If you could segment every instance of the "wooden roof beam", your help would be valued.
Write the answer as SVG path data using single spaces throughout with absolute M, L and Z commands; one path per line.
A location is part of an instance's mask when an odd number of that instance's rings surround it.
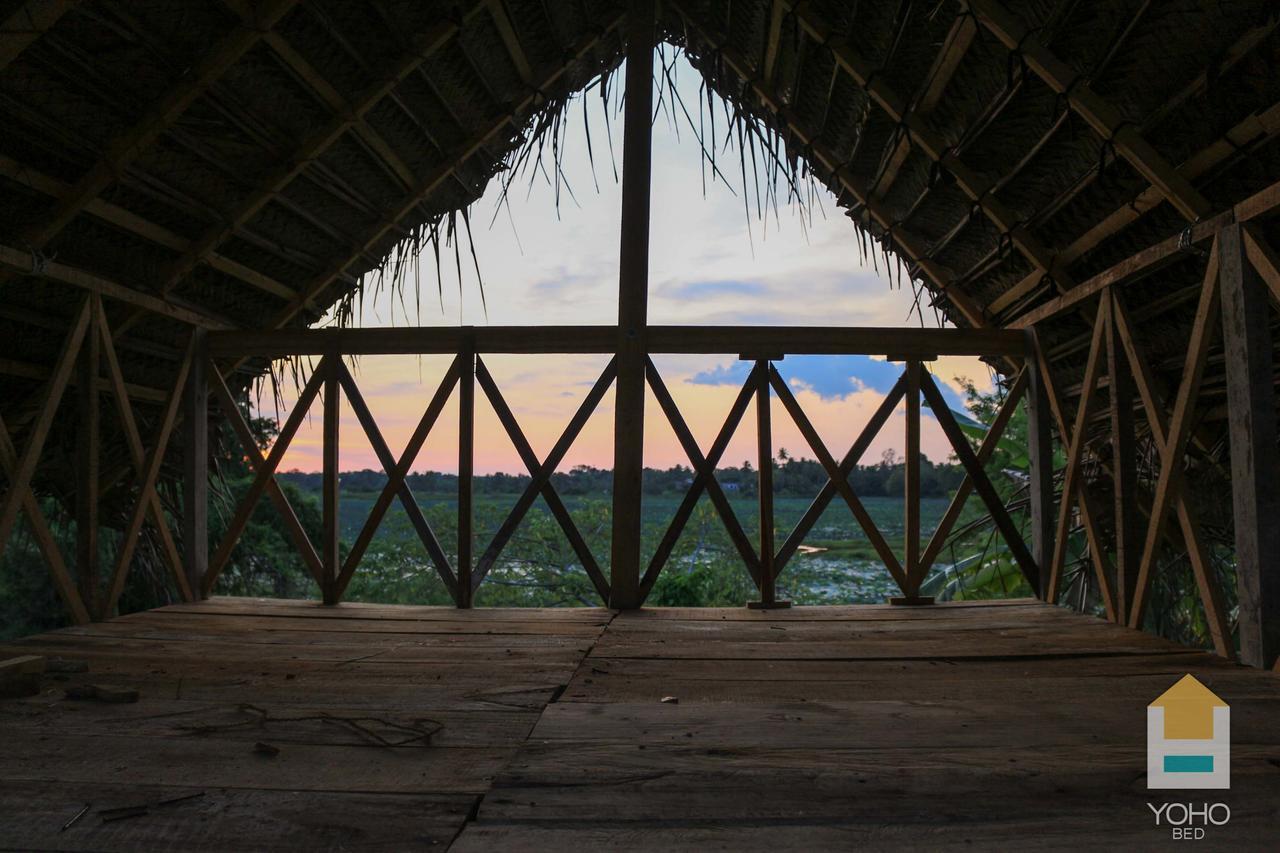
M 432 55 L 458 33 L 460 26 L 459 21 L 446 21 L 413 40 L 413 48 L 395 62 L 391 68 L 344 110 L 335 114 L 330 121 L 303 140 L 294 154 L 219 223 L 202 234 L 181 257 L 174 262 L 166 274 L 162 289 L 165 293 L 175 286 L 224 241 L 245 225 L 269 203 L 278 198 L 285 188 L 340 138 L 363 121 L 363 116 L 376 105 Z M 384 217 L 383 228 L 395 228 L 399 218 L 380 210 L 379 215 Z M 467 14 L 473 14 L 483 7 L 483 3 L 474 3 Z M 366 245 L 359 248 L 358 255 L 369 249 Z M 309 300 L 312 294 L 301 298 Z
M 191 241 L 161 225 L 151 222 L 124 208 L 96 197 L 86 205 L 85 212 L 97 218 L 177 252 L 188 250 Z M 288 300 L 296 297 L 296 291 L 284 284 L 247 266 L 215 252 L 207 258 L 210 266 L 263 292 Z M 57 179 L 43 174 L 4 155 L 0 155 L 0 175 L 49 196 L 57 197 L 66 192 L 68 185 Z
M 526 54 L 521 44 L 508 12 L 502 0 L 487 0 L 490 15 L 498 31 L 506 49 L 523 83 L 527 86 L 533 83 L 534 76 L 533 71 Z
M 769 28 L 766 38 L 762 64 L 762 77 L 766 86 L 771 87 L 775 84 L 776 65 L 780 48 L 782 24 L 787 10 L 783 0 L 770 0 Z
M 361 242 L 360 251 L 346 255 L 328 269 L 315 276 L 303 289 L 299 297 L 271 321 L 270 328 L 279 328 L 287 324 L 302 310 L 303 300 L 313 298 L 331 285 L 365 252 L 372 251 L 400 221 L 417 207 L 495 134 L 512 123 L 515 116 L 542 98 L 542 92 L 555 84 L 567 72 L 568 59 L 527 91 L 523 98 L 511 105 L 510 110 L 479 131 L 444 163 L 419 181 L 391 218 L 370 230 Z M 583 40 L 569 52 L 575 60 L 584 56 L 622 21 L 625 13 L 618 13 L 610 19 L 600 34 Z
M 1032 235 L 1010 209 L 994 196 L 992 184 L 964 163 L 955 151 L 930 127 L 922 114 L 912 108 L 883 78 L 876 75 L 874 67 L 847 42 L 834 37 L 830 29 L 810 11 L 808 0 L 802 0 L 792 6 L 798 21 L 814 40 L 830 49 L 836 61 L 891 119 L 902 126 L 927 157 L 950 172 L 963 192 L 978 206 L 996 227 L 1010 238 L 1015 248 L 1039 269 L 1053 277 L 1063 289 L 1069 289 L 1074 283 L 1068 273 L 1057 263 L 1049 250 Z
M 1230 130 L 1221 138 L 1194 155 L 1178 167 L 1177 172 L 1188 181 L 1200 178 L 1244 148 L 1257 145 L 1275 138 L 1280 132 L 1280 102 L 1264 111 L 1251 114 Z M 1157 187 L 1150 186 L 1129 203 L 1121 207 L 1076 239 L 1058 254 L 1059 262 L 1069 264 L 1117 233 L 1163 202 L 1165 198 Z M 1003 293 L 988 306 L 988 311 L 994 315 L 1003 311 L 1033 292 L 1040 284 L 1040 273 L 1032 273 Z
M 69 11 L 78 5 L 81 0 L 26 0 L 0 24 L 0 70 L 4 69 L 15 60 L 30 46 L 53 27 Z
M 1209 201 L 1174 169 L 1112 105 L 1091 89 L 1084 77 L 1052 52 L 1023 23 L 1020 18 L 996 0 L 966 0 L 970 9 L 989 30 L 1011 51 L 1019 52 L 1029 68 L 1057 93 L 1066 96 L 1072 108 L 1105 140 L 1111 140 L 1117 151 L 1186 218 L 1192 222 L 1211 211 Z
M 300 0 L 265 0 L 256 10 L 252 22 L 243 22 L 211 47 L 198 63 L 149 109 L 140 121 L 111 141 L 102 156 L 55 206 L 52 212 L 37 226 L 27 229 L 22 241 L 38 250 L 59 234 L 86 206 L 121 175 L 136 156 L 162 134 L 233 65 L 262 39 Z
M 948 289 L 954 276 L 940 264 L 928 258 L 926 248 L 921 239 L 895 225 L 894 219 L 831 150 L 801 126 L 774 91 L 753 75 L 747 62 L 732 49 L 714 39 L 678 4 L 671 3 L 692 30 L 717 51 L 731 71 L 746 81 L 762 104 L 776 116 L 779 123 L 808 148 L 821 167 L 829 172 L 833 181 L 849 194 L 874 222 L 888 234 L 897 251 L 934 283 L 935 291 L 958 309 L 972 327 L 981 328 L 988 325 L 982 311 L 962 293 Z
M 928 115 L 936 106 L 967 53 L 977 32 L 977 26 L 971 16 L 958 16 L 953 24 L 926 78 L 928 82 L 912 107 L 918 115 Z M 889 192 L 911 150 L 910 138 L 904 135 L 898 142 L 885 168 L 872 187 L 873 196 L 880 200 Z
M 0 267 L 10 275 L 24 275 L 41 277 L 60 282 L 125 303 L 180 322 L 209 329 L 232 329 L 235 325 L 210 313 L 170 300 L 163 299 L 93 273 L 52 260 L 43 259 L 26 250 L 0 245 Z

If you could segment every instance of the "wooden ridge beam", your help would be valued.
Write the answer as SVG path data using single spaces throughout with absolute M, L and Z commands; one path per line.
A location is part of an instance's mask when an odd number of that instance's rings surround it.
M 208 91 L 225 72 L 258 44 L 265 32 L 269 31 L 297 5 L 300 0 L 265 0 L 255 9 L 251 20 L 242 22 L 210 47 L 195 66 L 149 108 L 140 120 L 110 141 L 100 158 L 57 203 L 54 208 L 39 224 L 27 229 L 22 241 L 37 250 L 42 249 L 55 237 L 95 198 L 121 175 L 139 154 L 170 128 L 192 103 Z
M 814 15 L 807 0 L 802 0 L 792 6 L 798 21 L 816 41 L 830 49 L 838 64 L 896 124 L 900 125 L 925 155 L 951 173 L 957 185 L 973 203 L 979 206 L 987 217 L 1032 264 L 1058 282 L 1064 290 L 1074 286 L 1071 276 L 1007 206 L 994 195 L 992 183 L 962 161 L 958 154 L 929 125 L 920 111 L 911 107 L 876 71 L 875 67 L 846 41 L 833 36 L 830 29 Z
M 966 0 L 970 10 L 977 15 L 984 27 L 995 35 L 1009 50 L 1019 53 L 1029 68 L 1057 93 L 1066 96 L 1072 108 L 1104 139 L 1112 142 L 1118 152 L 1182 214 L 1189 221 L 1196 221 L 1210 212 L 1209 201 L 1172 167 L 1112 105 L 1096 93 L 1078 73 L 1045 46 L 1034 32 L 1030 32 L 1019 17 L 997 0 Z
M 54 27 L 61 18 L 79 4 L 80 0 L 26 0 L 0 24 L 0 70 L 4 69 L 47 32 Z
M 817 165 L 830 175 L 830 180 L 851 196 L 888 238 L 898 253 L 933 282 L 935 294 L 951 303 L 972 327 L 983 328 L 989 324 L 982 310 L 964 294 L 949 287 L 955 277 L 953 273 L 928 257 L 928 251 L 922 239 L 895 225 L 895 220 L 883 206 L 853 174 L 851 169 L 828 147 L 816 139 L 816 133 L 805 129 L 772 88 L 755 76 L 749 63 L 721 40 L 713 39 L 679 3 L 671 3 L 690 29 L 694 31 L 715 50 L 730 70 L 744 80 L 765 108 L 774 114 L 780 128 L 793 136 L 810 151 Z
M 297 298 L 271 321 L 271 328 L 279 328 L 290 322 L 304 308 L 304 301 L 313 298 L 325 290 L 365 253 L 376 247 L 393 228 L 447 179 L 494 135 L 512 122 L 512 118 L 543 97 L 541 93 L 555 84 L 567 72 L 569 58 L 578 59 L 585 55 L 619 24 L 625 14 L 619 13 L 610 20 L 599 34 L 583 40 L 568 53 L 565 62 L 546 75 L 503 115 L 495 119 L 476 134 L 441 165 L 419 180 L 398 209 L 390 214 L 388 220 L 377 225 L 360 240 L 359 250 L 341 258 L 306 284 Z

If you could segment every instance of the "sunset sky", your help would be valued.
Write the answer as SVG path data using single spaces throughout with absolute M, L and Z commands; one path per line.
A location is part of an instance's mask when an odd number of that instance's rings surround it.
M 654 127 L 649 319 L 654 324 L 871 325 L 920 326 L 908 284 L 900 289 L 860 259 L 855 230 L 825 191 L 808 222 L 794 205 L 757 219 L 752 187 L 751 219 L 746 218 L 737 153 L 716 154 L 729 182 L 704 180 L 698 145 L 682 113 L 678 123 L 660 112 Z M 616 323 L 621 192 L 609 154 L 601 99 L 595 90 L 586 96 L 595 164 L 586 155 L 582 96 L 571 105 L 558 207 L 555 186 L 539 171 L 519 176 L 504 207 L 497 180 L 471 211 L 487 313 L 465 243 L 461 284 L 451 254 L 445 261 L 443 291 L 437 289 L 434 259 L 422 257 L 417 304 L 411 289 L 402 299 L 372 287 L 361 305 L 359 326 L 603 324 Z M 870 357 L 789 357 L 777 365 L 835 456 L 842 456 L 902 368 Z M 484 358 L 536 452 L 546 454 L 606 363 L 607 356 L 494 356 Z M 451 359 L 444 356 L 380 356 L 348 361 L 392 451 L 399 454 Z M 748 368 L 731 353 L 722 356 L 662 356 L 654 360 L 704 450 L 712 442 Z M 478 473 L 525 470 L 478 388 L 476 466 Z M 608 393 L 561 468 L 579 464 L 612 467 L 613 392 Z M 413 470 L 456 471 L 457 407 L 452 398 Z M 688 463 L 652 396 L 647 405 L 645 464 L 655 468 Z M 281 470 L 320 470 L 320 407 L 317 403 L 287 453 Z M 358 422 L 347 408 L 342 421 L 342 469 L 380 468 Z M 974 358 L 944 358 L 930 366 L 937 377 L 958 389 L 953 377 L 968 376 L 988 387 L 988 369 Z M 774 444 L 799 457 L 813 455 L 777 400 L 773 404 Z M 754 417 L 750 408 L 723 462 L 735 465 L 755 456 Z M 876 462 L 887 448 L 902 451 L 904 426 L 901 405 L 863 460 Z M 699 75 L 680 58 L 677 87 L 696 124 Z M 938 426 L 926 414 L 921 447 L 934 460 L 944 460 L 950 452 Z M 621 114 L 611 117 L 616 168 L 621 169 Z M 717 119 L 723 143 L 723 113 L 717 105 Z M 262 412 L 276 414 L 264 395 Z M 936 324 L 926 309 L 924 324 Z

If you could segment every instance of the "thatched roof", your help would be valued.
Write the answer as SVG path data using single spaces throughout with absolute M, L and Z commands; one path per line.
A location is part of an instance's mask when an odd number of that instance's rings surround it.
M 310 324 L 372 271 L 446 230 L 523 145 L 553 125 L 568 95 L 617 68 L 625 51 L 620 0 L 349 0 L 2 0 L 0 55 L 0 244 L 8 248 L 0 289 L 0 414 L 17 430 L 85 291 L 72 273 L 96 275 L 129 379 L 150 400 L 167 387 L 193 321 L 214 327 L 271 328 Z M 961 1 L 788 3 L 783 0 L 683 0 L 658 4 L 661 37 L 683 48 L 714 89 L 774 135 L 782 161 L 829 184 L 864 235 L 884 242 L 956 325 L 1006 325 L 1091 275 L 1270 184 L 1280 175 L 1280 152 L 1273 143 L 1280 100 L 1280 11 L 1270 0 L 1035 0 L 976 4 L 1008 14 L 1003 29 L 980 24 Z M 1158 367 L 1175 381 L 1204 261 L 1193 251 L 1124 291 Z M 1089 332 L 1080 312 L 1064 312 L 1040 325 L 1066 388 L 1079 376 Z M 1203 403 L 1210 414 L 1223 398 L 1213 358 Z M 1069 85 L 1065 96 L 1044 79 L 1046 56 Z M 55 466 L 42 480 L 52 490 L 73 480 Z M 1101 106 L 1087 117 L 1068 103 L 1085 96 Z

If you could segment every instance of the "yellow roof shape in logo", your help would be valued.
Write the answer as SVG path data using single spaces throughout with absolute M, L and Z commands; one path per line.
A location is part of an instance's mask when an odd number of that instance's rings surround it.
M 1181 679 L 1150 704 L 1149 707 L 1164 707 L 1164 734 L 1166 739 L 1191 740 L 1210 740 L 1213 736 L 1213 707 L 1228 707 L 1224 701 L 1189 674 Z

